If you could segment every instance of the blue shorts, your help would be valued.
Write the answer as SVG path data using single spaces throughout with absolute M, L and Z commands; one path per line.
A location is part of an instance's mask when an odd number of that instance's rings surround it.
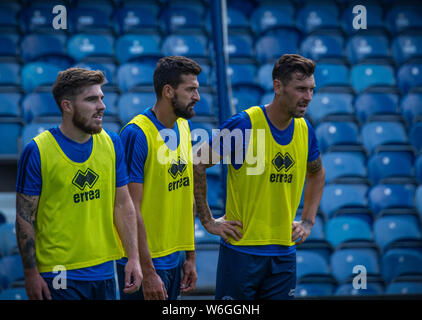
M 74 280 L 66 279 L 66 288 L 60 289 L 55 289 L 53 284 L 54 278 L 45 278 L 44 280 L 46 281 L 53 300 L 116 300 L 116 284 L 114 278 L 103 280 L 90 281 Z
M 182 264 L 180 263 L 176 268 L 168 269 L 157 269 L 156 272 L 160 277 L 164 284 L 168 295 L 168 300 L 177 300 L 180 295 L 181 269 Z M 119 287 L 120 296 L 120 300 L 144 300 L 142 285 L 138 291 L 132 294 L 127 294 L 123 292 L 125 275 L 124 270 L 124 266 L 120 264 L 116 264 L 117 266 L 117 271 Z
M 224 245 L 220 245 L 219 257 L 217 268 L 217 277 L 215 297 L 216 300 L 234 299 L 237 300 L 282 300 L 293 299 L 296 285 L 296 252 L 280 256 L 261 256 L 248 254 L 236 251 Z

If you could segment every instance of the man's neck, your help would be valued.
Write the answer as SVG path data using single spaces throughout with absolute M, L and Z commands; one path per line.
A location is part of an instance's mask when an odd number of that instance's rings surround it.
M 274 126 L 276 128 L 279 130 L 285 130 L 290 124 L 293 118 L 285 113 L 282 109 L 280 105 L 272 101 L 271 103 L 266 106 L 265 106 L 267 114 L 268 117 L 270 121 Z
M 92 135 L 85 132 L 77 128 L 72 124 L 68 124 L 63 121 L 62 122 L 59 126 L 59 130 L 60 130 L 62 134 L 71 140 L 76 142 L 82 144 L 86 142 L 90 139 Z
M 170 106 L 165 105 L 161 104 L 157 101 L 156 103 L 152 108 L 151 110 L 156 117 L 158 121 L 166 127 L 166 128 L 173 129 L 177 120 L 177 118 Z

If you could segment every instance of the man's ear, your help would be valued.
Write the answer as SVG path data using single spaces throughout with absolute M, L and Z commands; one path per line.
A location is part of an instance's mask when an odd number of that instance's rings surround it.
M 61 102 L 61 108 L 62 112 L 72 112 L 73 110 L 73 105 L 71 101 L 66 99 L 63 99 Z
M 281 80 L 277 79 L 274 79 L 273 82 L 273 89 L 275 94 L 279 94 L 283 88 L 283 84 L 282 84 Z
M 171 85 L 167 84 L 163 86 L 162 92 L 162 96 L 168 99 L 172 99 L 174 97 L 174 93 L 175 91 L 173 87 Z

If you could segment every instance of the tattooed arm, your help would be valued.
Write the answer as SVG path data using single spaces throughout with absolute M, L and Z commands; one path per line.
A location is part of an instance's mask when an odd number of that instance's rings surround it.
M 299 244 L 303 243 L 309 235 L 315 222 L 315 218 L 323 192 L 325 181 L 325 170 L 322 164 L 321 154 L 316 160 L 309 162 L 307 168 L 307 176 L 304 194 L 304 205 L 302 213 L 301 221 L 293 223 L 292 242 L 300 238 L 302 239 L 296 243 Z
M 16 233 L 17 241 L 23 264 L 25 279 L 26 290 L 29 298 L 38 300 L 43 298 L 52 299 L 46 283 L 39 273 L 36 264 L 35 239 L 35 226 L 36 214 L 39 200 L 39 196 L 32 196 L 21 193 L 17 193 L 16 198 Z
M 210 155 L 205 157 L 205 161 L 195 161 L 193 166 L 194 180 L 194 194 L 197 214 L 202 224 L 208 232 L 221 236 L 224 241 L 228 242 L 228 236 L 232 237 L 236 240 L 240 240 L 242 235 L 237 227 L 242 227 L 241 222 L 233 220 L 234 221 L 227 221 L 224 216 L 218 219 L 214 219 L 213 217 L 207 201 L 207 191 L 206 168 L 213 166 L 216 162 L 212 160 L 215 159 L 215 153 L 208 143 L 204 143 L 198 150 L 196 154 L 197 159 L 202 159 L 202 155 Z M 217 155 L 218 160 L 221 159 L 220 155 Z

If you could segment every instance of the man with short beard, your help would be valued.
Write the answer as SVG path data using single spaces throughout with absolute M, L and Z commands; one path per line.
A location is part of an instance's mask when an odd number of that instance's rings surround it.
M 104 96 L 101 87 L 107 81 L 101 71 L 92 71 L 79 68 L 71 68 L 59 73 L 52 90 L 57 104 L 62 113 L 62 120 L 59 126 L 51 128 L 36 136 L 25 148 L 19 161 L 16 190 L 17 196 L 16 233 L 24 269 L 26 288 L 29 299 L 46 299 L 69 300 L 96 299 L 104 300 L 116 299 L 116 287 L 113 261 L 123 256 L 122 244 L 129 258 L 125 271 L 125 292 L 132 293 L 138 290 L 143 279 L 139 261 L 135 211 L 127 187 L 128 180 L 122 144 L 118 135 L 102 129 L 102 122 L 105 106 L 102 101 Z
M 189 119 L 195 115 L 194 106 L 200 100 L 197 76 L 201 71 L 201 67 L 193 60 L 179 56 L 170 56 L 159 59 L 153 76 L 154 88 L 157 99 L 153 106 L 131 120 L 122 130 L 121 137 L 127 158 L 129 177 L 129 189 L 138 217 L 138 232 L 141 262 L 144 278 L 139 294 L 133 295 L 121 294 L 121 299 L 163 299 L 176 300 L 180 294 L 194 290 L 197 278 L 195 263 L 193 203 L 193 169 L 192 146 Z M 117 267 L 119 276 L 125 261 L 118 261 Z M 182 251 L 186 252 L 186 260 L 182 261 Z M 141 246 L 147 238 L 148 247 Z M 222 227 L 216 232 L 222 232 Z M 146 234 L 141 231 L 146 230 Z

